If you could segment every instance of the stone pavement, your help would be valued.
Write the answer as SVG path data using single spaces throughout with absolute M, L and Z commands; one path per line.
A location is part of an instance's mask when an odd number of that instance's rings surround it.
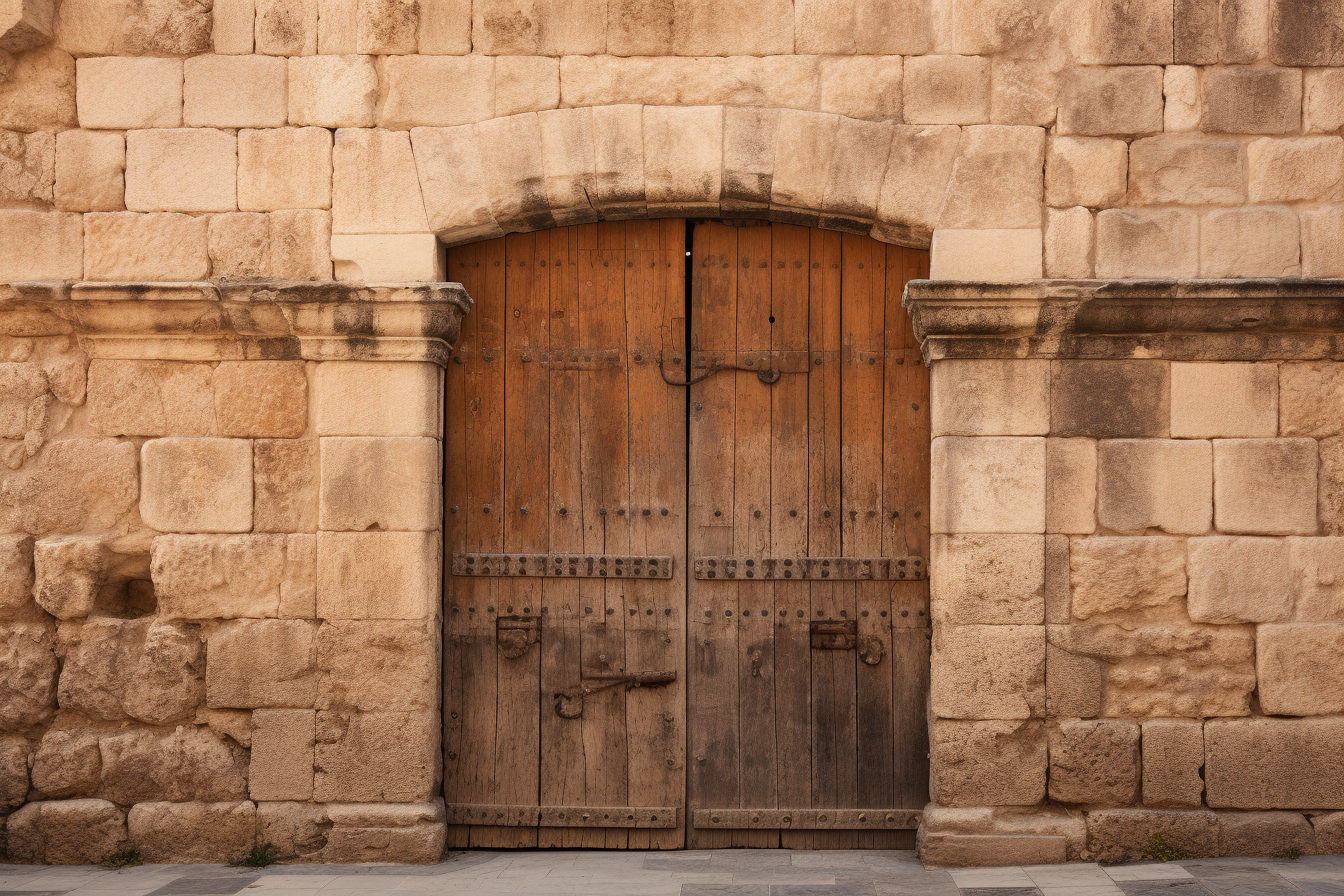
M 1293 861 L 1266 859 L 1216 859 L 1103 867 L 1089 864 L 926 871 L 909 851 L 843 851 L 723 850 L 675 852 L 535 851 L 531 852 L 454 852 L 437 866 L 351 866 L 277 865 L 255 870 L 216 865 L 162 865 L 113 870 L 96 867 L 0 865 L 0 896 L 274 896 L 400 896 L 465 893 L 528 896 L 990 896 L 1344 896 L 1344 856 L 1312 856 Z

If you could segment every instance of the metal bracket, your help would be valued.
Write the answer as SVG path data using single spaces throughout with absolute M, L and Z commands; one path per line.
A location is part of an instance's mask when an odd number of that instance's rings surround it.
M 506 658 L 517 658 L 523 656 L 531 645 L 539 643 L 541 639 L 541 620 L 539 616 L 499 616 L 496 620 L 496 639 L 501 652 Z
M 897 809 L 697 809 L 692 810 L 692 825 L 700 829 L 761 829 L 822 830 L 891 830 L 918 829 L 923 810 Z
M 879 664 L 885 655 L 885 648 L 880 638 L 868 636 L 859 638 L 857 620 L 815 620 L 810 623 L 810 645 L 812 649 L 835 650 L 849 650 L 858 649 L 859 657 L 865 664 L 870 666 Z
M 666 365 L 660 366 L 660 371 L 665 382 L 670 385 L 687 386 L 701 382 L 718 371 L 733 370 L 755 373 L 760 381 L 768 385 L 777 382 L 784 373 L 808 373 L 808 353 L 804 351 L 782 351 L 726 351 L 720 352 L 698 351 L 690 354 L 690 369 L 681 371 L 681 379 L 670 378 Z M 671 352 L 670 356 L 675 369 L 681 367 L 684 360 L 680 352 Z
M 589 694 L 621 686 L 631 688 L 666 685 L 676 681 L 676 671 L 649 671 L 630 673 L 605 673 L 581 678 L 579 685 L 565 690 L 555 695 L 555 711 L 558 716 L 569 719 L 582 717 L 584 698 Z
M 445 806 L 449 825 L 465 825 L 519 827 L 565 827 L 667 829 L 676 827 L 678 815 L 677 807 L 638 807 L 534 806 L 499 804 L 472 804 L 450 803 Z
M 633 578 L 668 579 L 672 578 L 673 558 L 668 556 L 585 554 L 533 554 L 463 553 L 452 556 L 452 574 L 458 576 L 497 577 Z
M 831 581 L 902 580 L 922 580 L 926 574 L 923 558 L 917 556 L 888 558 L 812 557 L 770 557 L 707 556 L 696 558 L 692 567 L 695 579 L 754 580 L 827 580 Z

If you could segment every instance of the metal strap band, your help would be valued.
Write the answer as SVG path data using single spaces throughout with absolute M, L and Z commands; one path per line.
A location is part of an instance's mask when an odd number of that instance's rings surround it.
M 576 806 L 531 806 L 492 804 L 447 804 L 447 824 L 516 827 L 537 827 L 628 828 L 663 829 L 676 828 L 678 813 L 677 807 L 598 807 Z
M 918 829 L 922 815 L 922 810 L 898 809 L 694 809 L 692 815 L 693 827 L 701 829 L 864 830 L 869 829 L 892 830 Z
M 673 558 L 668 556 L 619 555 L 597 554 L 534 554 L 464 553 L 454 555 L 452 562 L 452 574 L 458 576 L 599 578 L 623 578 L 668 579 L 672 578 Z
M 927 575 L 923 559 L 917 556 L 890 558 L 806 557 L 782 557 L 708 556 L 694 559 L 693 570 L 695 579 L 756 580 L 818 580 L 837 581 L 860 580 L 921 580 Z

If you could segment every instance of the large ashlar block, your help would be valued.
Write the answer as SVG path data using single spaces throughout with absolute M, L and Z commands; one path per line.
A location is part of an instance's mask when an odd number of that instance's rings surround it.
M 990 58 L 976 56 L 913 56 L 905 63 L 904 120 L 911 124 L 938 124 L 971 125 L 988 123 L 990 119 Z
M 1050 127 L 1055 123 L 1057 116 L 1059 87 L 1057 66 L 1043 60 L 1033 59 L 1013 59 L 998 57 L 992 61 L 991 90 L 991 123 Z
M 1275 364 L 1227 363 L 1172 363 L 1170 371 L 1171 405 L 1171 437 L 1176 438 L 1269 438 L 1278 434 L 1279 367 Z
M 1127 622 L 1144 619 L 1181 618 L 1181 600 L 1187 587 L 1185 546 L 1181 539 L 1161 537 L 1098 536 L 1076 540 L 1071 547 L 1071 588 L 1073 617 L 1080 620 Z
M 375 107 L 378 90 L 378 75 L 372 57 L 357 55 L 324 55 L 290 58 L 288 62 L 288 118 L 291 125 L 330 128 L 369 128 L 375 125 Z
M 1107 138 L 1053 137 L 1047 143 L 1045 178 L 1046 204 L 1056 207 L 1111 207 L 1126 195 L 1129 147 L 1124 141 Z
M 251 801 L 218 803 L 192 802 L 185 803 L 163 802 L 141 802 L 130 809 L 127 822 L 130 837 L 137 845 L 145 861 L 156 864 L 179 863 L 217 863 L 236 862 L 247 855 L 254 843 L 256 823 L 256 807 Z
M 1119 5 L 1105 0 L 1094 0 L 1079 7 L 1086 12 L 1086 20 L 1068 23 L 1079 30 L 1069 37 L 1078 42 L 1077 52 L 1082 61 L 1107 65 L 1168 64 L 1173 62 L 1176 13 L 1174 5 L 1160 0 L 1140 0 Z M 1049 23 L 1056 28 L 1069 27 L 1052 19 Z M 1019 10 L 1020 4 L 1008 4 L 1008 9 Z
M 553 218 L 560 226 L 597 220 L 597 213 L 588 202 L 588 195 L 595 187 L 595 166 L 591 109 L 558 109 L 539 113 L 542 161 L 547 195 Z M 759 177 L 750 179 L 751 195 L 759 204 L 768 203 L 770 183 L 768 173 L 773 170 L 774 114 L 754 127 L 749 136 L 750 142 L 737 150 L 740 155 L 746 148 L 756 152 L 744 157 L 734 154 L 734 147 L 740 146 L 732 137 L 733 110 L 725 110 L 725 135 L 723 183 L 726 196 L 736 168 L 744 168 L 744 173 L 765 171 L 767 175 L 762 183 Z M 478 198 L 470 200 L 462 222 L 487 229 L 495 225 L 488 209 L 488 202 Z M 469 158 L 481 153 L 477 144 L 465 145 L 463 151 Z M 760 162 L 760 152 L 768 153 L 768 162 Z M 472 192 L 464 188 L 460 191 L 469 198 Z M 471 168 L 465 164 L 458 168 Z
M 147 441 L 141 450 L 143 484 L 140 505 L 141 516 L 147 525 L 164 532 L 247 532 L 252 526 L 252 446 L 250 441 L 239 439 L 203 439 L 167 438 Z
M 933 232 L 930 267 L 932 279 L 1002 282 L 1039 279 L 1043 275 L 1042 238 L 1040 229 L 957 230 L 941 229 Z
M 25 496 L 20 502 L 0 502 L 0 524 L 10 531 L 28 531 L 39 536 L 84 531 L 110 531 L 135 525 L 132 520 L 140 489 L 136 445 L 118 440 L 89 438 L 59 440 L 48 444 L 18 472 L 8 474 L 9 494 Z
M 85 536 L 62 536 L 39 541 L 30 547 L 31 559 L 34 565 L 31 572 L 35 585 L 32 596 L 39 606 L 58 619 L 74 619 L 89 616 L 94 609 L 102 587 L 107 584 L 116 565 L 116 557 L 101 538 Z
M 93 359 L 87 371 L 87 404 L 92 425 L 100 433 L 107 436 L 206 436 L 215 434 L 212 371 L 208 364 L 173 362 Z
M 1188 546 L 1190 584 L 1188 598 L 1189 617 L 1196 622 L 1219 623 L 1256 623 L 1285 621 L 1293 614 L 1294 585 L 1290 572 L 1289 544 L 1282 539 L 1226 536 L 1189 539 Z
M 1317 532 L 1317 479 L 1318 453 L 1315 439 L 1229 439 L 1214 441 L 1214 478 L 1215 524 L 1220 531 L 1232 533 L 1281 535 L 1309 535 Z
M 443 802 L 437 801 L 427 803 L 371 804 L 330 804 L 327 810 L 333 825 L 323 838 L 327 842 L 322 854 L 325 861 L 347 863 L 435 864 L 441 861 L 446 840 L 447 825 Z
M 477 137 L 482 149 L 482 175 L 491 199 L 491 212 L 494 219 L 507 228 L 528 230 L 551 226 L 552 220 L 543 185 L 544 177 L 539 149 L 541 141 L 538 115 L 524 114 L 482 123 L 476 127 Z
M 377 111 L 379 127 L 397 129 L 425 126 L 446 127 L 485 121 L 495 116 L 495 57 L 473 55 L 469 56 L 391 56 L 384 61 L 382 87 Z M 558 101 L 558 62 L 556 71 L 556 92 Z
M 1044 276 L 1053 279 L 1089 279 L 1093 276 L 1094 216 L 1090 209 L 1081 206 L 1067 209 L 1047 209 L 1043 251 Z
M 1245 143 L 1227 138 L 1200 134 L 1163 134 L 1133 141 L 1129 153 L 1129 205 L 1140 205 L 1178 202 L 1218 205 L 1235 205 L 1245 203 L 1248 195 L 1248 163 Z
M 1322 623 L 1263 624 L 1257 628 L 1257 668 L 1258 690 L 1262 709 L 1266 714 L 1299 716 L 1332 715 L 1344 712 L 1344 669 L 1337 660 L 1344 645 L 1344 625 Z
M 0 131 L 0 157 L 3 161 L 5 176 L 0 179 L 0 205 L 7 207 L 26 207 L 44 210 L 52 207 L 55 172 L 55 134 L 41 132 L 28 134 Z
M 94 619 L 79 626 L 63 625 L 58 645 L 64 661 L 57 690 L 61 709 L 81 712 L 103 721 L 124 722 L 130 719 L 160 726 L 187 719 L 203 698 L 203 648 L 199 633 L 194 626 L 159 622 L 152 617 L 132 620 Z
M 205 619 L 311 617 L 315 608 L 316 538 L 310 535 L 246 535 L 224 536 L 171 535 L 154 538 L 151 551 L 151 568 L 160 619 Z
M 183 63 L 181 59 L 157 58 L 133 58 L 109 56 L 100 58 L 77 59 L 77 103 L 80 127 L 90 129 L 176 128 L 183 124 Z
M 293 57 L 310 56 L 317 52 L 319 9 L 318 0 L 256 0 L 255 31 L 255 53 Z
M 312 798 L 314 773 L 315 711 L 308 709 L 257 709 L 252 714 L 253 729 L 249 771 L 249 794 L 253 800 L 287 800 L 306 801 Z
M 231 437 L 297 437 L 304 433 L 307 423 L 307 381 L 304 361 L 225 361 L 215 369 L 213 380 L 216 424 L 220 435 Z
M 1045 148 L 1045 132 L 1042 128 L 992 125 L 978 125 L 964 128 L 938 223 L 939 229 L 998 229 L 1039 228 L 1042 221 L 1043 172 Z
M 333 279 L 331 216 L 328 211 L 305 209 L 277 210 L 267 215 L 269 228 L 270 272 L 272 277 L 282 280 L 311 280 L 328 281 Z
M 0 436 L 9 439 L 24 439 L 29 431 L 41 431 L 46 425 L 51 395 L 47 379 L 38 365 L 29 363 L 2 363 L 0 367 Z
M 212 277 L 221 280 L 254 280 L 269 277 L 269 228 L 266 216 L 259 213 L 229 213 L 211 216 L 209 226 L 209 247 Z
M 34 542 L 31 536 L 21 534 L 0 536 L 0 618 L 8 617 L 27 606 L 31 598 L 34 581 Z
M 1313 826 L 1303 814 L 1290 812 L 1224 812 L 1219 814 L 1220 834 L 1220 856 L 1247 856 L 1278 857 L 1289 851 L 1297 855 L 1311 855 L 1317 852 Z
M 1192 857 L 1210 857 L 1218 855 L 1218 814 L 1205 810 L 1106 809 L 1087 813 L 1088 845 L 1097 860 L 1109 864 L 1150 859 L 1153 836 L 1161 835 L 1167 844 Z
M 441 525 L 441 459 L 438 439 L 423 437 L 328 437 L 321 439 L 321 474 L 319 524 L 322 530 L 363 532 L 369 530 L 436 531 Z
M 416 53 L 416 49 L 420 0 L 359 0 L 356 17 L 356 40 L 357 52 L 393 57 Z
M 316 706 L 324 710 L 423 712 L 433 709 L 439 701 L 440 659 L 440 634 L 433 622 L 378 620 L 366 621 L 325 622 L 318 631 L 318 662 L 322 675 Z
M 958 721 L 938 720 L 932 723 L 930 740 L 931 798 L 941 806 L 955 807 L 1012 806 L 1034 806 L 1045 798 L 1048 741 L 1041 721 Z
M 96 212 L 119 211 L 124 209 L 125 140 L 123 134 L 80 130 L 68 130 L 57 134 L 54 195 L 56 207 L 61 210 L 75 212 Z
M 1128 720 L 1072 720 L 1062 722 L 1051 728 L 1049 735 L 1049 797 L 1060 802 L 1109 805 L 1128 805 L 1138 800 L 1140 780 L 1140 726 Z
M 1344 364 L 1332 361 L 1287 362 L 1279 366 L 1279 434 L 1285 436 L 1298 436 L 1318 438 L 1344 434 Z
M 335 533 L 319 532 L 318 537 L 318 617 L 326 619 L 432 619 L 439 610 L 441 539 L 435 532 L 383 532 Z
M 1049 429 L 1049 407 L 1048 402 L 1049 362 L 1038 360 L 946 360 L 934 363 L 930 371 L 930 404 L 933 436 L 950 435 L 1045 435 Z
M 0 805 L 9 811 L 25 803 L 30 787 L 28 760 L 31 751 L 27 741 L 19 736 L 0 738 Z
M 0 732 L 22 732 L 47 720 L 56 710 L 57 677 L 58 669 L 52 628 L 45 624 L 7 623 L 0 631 L 0 666 L 8 670 L 19 670 L 19 674 L 11 674 L 0 680 Z
M 1125 66 L 1121 67 L 1082 67 L 1073 69 L 1063 77 L 1064 93 L 1060 109 L 1059 129 L 1062 134 L 1093 136 L 1141 135 L 1160 133 L 1163 128 L 1163 69 L 1158 66 Z
M 934 439 L 932 445 L 932 531 L 938 533 L 1043 533 L 1045 529 L 1045 439 L 1034 437 L 965 437 L 945 436 Z
M 86 214 L 84 221 L 84 279 L 92 281 L 199 281 L 209 277 L 208 218 L 173 213 L 141 214 L 126 212 Z
M 261 439 L 254 441 L 254 532 L 311 532 L 317 529 L 317 484 L 318 444 L 316 440 Z
M 1096 276 L 1105 279 L 1190 278 L 1198 275 L 1200 259 L 1199 213 L 1188 209 L 1163 208 L 1159 209 L 1108 209 L 1098 213 L 1096 223 Z
M 41 129 L 56 131 L 77 127 L 75 74 L 76 68 L 75 60 L 62 50 L 53 47 L 35 49 L 13 58 L 13 66 L 6 69 L 11 72 L 5 82 L 0 82 L 0 128 L 29 132 Z
M 335 278 L 340 281 L 379 284 L 439 282 L 446 278 L 446 260 L 443 248 L 433 233 L 406 233 L 392 234 L 376 233 L 372 234 L 331 234 L 330 245 Z
M 23 210 L 0 210 L 0 280 L 11 282 L 38 280 L 80 280 L 84 274 L 82 238 L 82 220 L 81 215 Z
M 1244 66 L 1216 66 L 1205 69 L 1203 77 L 1203 115 L 1200 129 L 1214 133 L 1255 134 L 1276 134 L 1296 132 L 1300 128 L 1303 84 L 1301 71 L 1291 69 Z
M 384 712 L 347 714 L 319 711 L 317 718 L 316 772 L 313 798 L 320 802 L 415 802 L 435 799 L 438 781 L 440 729 L 435 713 L 422 711 L 411 713 Z
M 1323 534 L 1338 536 L 1344 534 L 1344 438 L 1322 439 L 1318 444 L 1320 453 L 1318 513 Z
M 1248 150 L 1250 179 L 1249 198 L 1253 203 L 1304 201 L 1320 202 L 1339 198 L 1344 170 L 1344 137 L 1300 137 L 1296 138 L 1261 138 L 1250 143 Z
M 183 122 L 187 127 L 240 128 L 260 128 L 283 127 L 287 122 L 287 62 L 281 57 L 257 55 L 236 56 L 224 55 L 206 55 L 186 59 L 184 66 L 184 101 Z
M 1317 210 L 1305 210 L 1300 213 L 1302 277 L 1310 278 L 1335 278 L 1344 277 L 1344 208 L 1336 205 Z
M 851 118 L 899 121 L 902 117 L 903 64 L 899 57 L 877 56 L 841 56 L 821 59 L 819 111 L 844 115 Z
M 1286 586 L 1295 597 L 1294 620 L 1306 622 L 1344 621 L 1344 538 L 1333 537 L 1317 538 L 1293 538 L 1287 539 L 1289 573 L 1291 580 Z
M 651 213 L 665 214 L 672 213 L 717 212 L 722 192 L 723 112 L 722 107 L 646 107 L 643 122 L 646 199 Z
M 1173 534 L 1200 535 L 1209 530 L 1213 509 L 1213 452 L 1208 441 L 1141 439 L 1117 439 L 1100 441 L 1098 452 L 1098 521 L 1106 528 L 1138 534 L 1154 527 Z
M 1202 112 L 1201 103 L 1200 76 L 1201 69 L 1195 66 L 1175 65 L 1165 67 L 1163 89 L 1165 98 L 1164 119 L 1164 130 L 1169 133 L 1198 130 Z
M 1072 439 L 1050 438 L 1046 444 L 1046 533 L 1073 534 L 1089 534 L 1096 529 L 1097 477 L 1097 443 L 1089 439 Z
M 1344 734 L 1344 719 L 1258 719 L 1210 720 L 1205 726 L 1207 804 L 1212 808 L 1257 809 L 1320 809 L 1344 805 L 1344 765 L 1338 761 L 1339 745 Z
M 1344 55 L 1334 37 L 1344 25 L 1344 11 L 1331 4 L 1319 6 L 1298 4 L 1281 0 L 1271 0 L 1269 11 L 1274 25 L 1269 35 L 1269 57 L 1275 64 L 1309 66 L 1339 66 L 1344 63 Z
M 103 735 L 99 741 L 103 793 L 111 800 L 123 805 L 162 799 L 176 802 L 241 800 L 246 798 L 246 753 L 231 741 L 223 739 L 204 726 L 183 725 L 164 731 L 134 728 Z
M 933 617 L 947 624 L 1041 624 L 1044 620 L 1044 537 L 1039 535 L 934 535 L 930 559 Z
M 1223 209 L 1209 212 L 1202 216 L 1200 228 L 1200 276 L 1206 278 L 1296 277 L 1300 274 L 1299 226 L 1296 212 L 1289 208 L 1258 207 L 1254 208 Z
M 927 240 L 938 223 L 948 182 L 955 164 L 962 131 L 955 126 L 896 126 L 877 207 L 878 224 L 874 228 L 874 235 L 883 239 L 910 239 L 913 234 Z M 773 150 L 768 159 L 760 159 L 760 170 L 768 174 L 773 166 Z M 727 121 L 734 120 L 730 112 Z
M 641 105 L 622 104 L 592 109 L 592 138 L 594 165 L 594 190 L 588 201 L 609 218 L 644 216 L 643 114 Z M 807 144 L 798 143 L 799 150 L 806 148 Z M 785 119 L 782 110 L 779 119 Z
M 1200 772 L 1204 763 L 1203 725 L 1200 721 L 1173 719 L 1155 719 L 1142 722 L 1142 797 L 1144 805 L 1155 808 L 1198 808 L 1202 802 L 1204 782 Z
M 321 436 L 418 436 L 441 437 L 443 427 L 440 390 L 440 371 L 436 364 L 415 362 L 366 362 L 332 361 L 319 364 L 314 380 L 314 428 Z
M 1102 711 L 1102 692 L 1104 675 L 1101 663 L 1095 658 L 1073 654 L 1047 643 L 1046 662 L 1046 684 L 1047 716 L 1053 719 L 1076 717 L 1081 718 L 1097 717 Z
M 420 55 L 463 55 L 471 52 L 471 3 L 467 0 L 421 0 L 417 41 Z
M 225 131 L 203 128 L 129 131 L 127 135 L 126 208 L 132 211 L 157 212 L 218 212 L 236 210 L 237 155 L 236 136 Z
M 213 51 L 218 54 L 241 55 L 252 54 L 254 46 L 255 0 L 215 0 L 212 11 L 212 43 Z
M 818 219 L 815 211 L 823 209 L 828 173 L 833 167 L 838 133 L 842 120 L 839 116 L 786 109 L 779 112 L 776 128 L 771 200 L 772 206 L 785 212 L 793 222 L 815 224 Z
M 429 228 L 409 136 L 407 132 L 369 129 L 341 129 L 336 135 L 333 153 L 333 234 L 416 233 L 428 232 Z
M 971 625 L 967 626 L 942 626 L 936 630 L 933 645 L 931 696 L 932 711 L 937 718 L 967 719 L 1023 719 L 1043 716 L 1045 711 L 1046 628 L 1033 625 Z
M 223 624 L 210 635 L 207 641 L 206 677 L 206 704 L 212 708 L 311 708 L 315 699 L 319 675 L 316 666 L 316 624 L 305 620 L 241 620 Z
M 453 243 L 500 236 L 504 233 L 493 217 L 483 162 L 484 152 L 476 125 L 466 125 L 453 128 L 414 128 L 411 134 L 422 194 L 431 228 Z M 591 109 L 576 110 L 554 110 L 537 115 L 542 130 L 541 149 L 551 204 L 563 208 L 581 206 L 591 213 L 588 217 L 563 218 L 565 224 L 597 219 L 588 201 L 589 190 L 594 188 L 591 133 Z M 579 175 L 572 166 L 582 167 L 581 157 L 586 157 L 586 174 Z M 573 175 L 585 178 L 577 184 L 568 182 Z
M 560 60 L 544 57 L 501 56 L 495 58 L 494 83 L 494 117 L 504 117 L 522 113 L 558 108 L 560 101 Z
M 8 857 L 19 862 L 65 865 L 96 864 L 128 844 L 125 813 L 113 803 L 99 799 L 41 801 L 28 804 L 8 818 L 7 832 Z
M 1304 129 L 1309 133 L 1337 133 L 1344 127 L 1344 69 L 1331 68 L 1312 70 L 1305 73 L 1304 96 Z
M 1079 361 L 1053 362 L 1051 385 L 1051 435 L 1066 437 L 1115 438 L 1166 438 L 1169 428 L 1169 371 L 1167 362 L 1143 360 L 1105 361 Z

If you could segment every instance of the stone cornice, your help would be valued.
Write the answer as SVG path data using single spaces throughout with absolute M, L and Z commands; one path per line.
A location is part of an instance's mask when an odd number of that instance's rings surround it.
M 365 286 L 345 283 L 261 281 L 242 283 L 80 283 L 76 284 L 26 283 L 0 285 L 0 335 L 23 337 L 70 335 L 76 337 L 88 355 L 97 358 L 176 360 L 418 360 L 446 364 L 472 301 L 460 284 L 446 283 Z
M 1173 360 L 1243 360 L 1344 359 L 1344 280 L 1275 279 L 1271 280 L 1036 281 L 1017 283 L 911 281 L 902 302 L 909 311 L 926 361 L 961 358 L 1153 358 Z

